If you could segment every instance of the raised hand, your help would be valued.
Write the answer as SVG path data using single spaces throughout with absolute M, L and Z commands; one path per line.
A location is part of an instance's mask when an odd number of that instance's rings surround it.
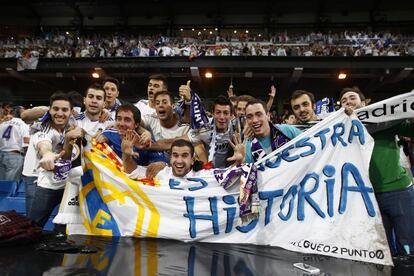
M 230 84 L 228 90 L 227 89 L 227 94 L 229 98 L 235 96 L 234 93 L 233 86 L 234 85 Z
M 269 96 L 274 97 L 276 96 L 276 88 L 273 84 L 271 87 L 271 93 L 270 91 Z
M 139 136 L 134 130 L 127 130 L 125 134 L 123 135 L 122 140 L 121 146 L 122 154 L 124 155 L 136 157 L 139 157 L 139 153 L 133 151 L 133 149 L 134 145 L 138 142 Z
M 344 108 L 344 112 L 349 116 L 352 115 L 353 111 L 354 110 L 350 107 L 348 106 Z
M 233 156 L 228 158 L 227 161 L 231 162 L 235 162 L 236 165 L 239 165 L 243 163 L 245 158 L 245 142 L 242 141 L 241 136 L 239 132 L 236 132 L 233 136 L 231 140 L 232 141 L 229 141 L 231 147 L 233 148 L 234 152 Z
M 69 127 L 67 132 L 65 134 L 65 139 L 68 141 L 73 141 L 71 142 L 77 141 L 75 140 L 82 137 L 85 135 L 85 131 L 81 128 L 73 125 Z
M 181 97 L 187 102 L 191 100 L 191 90 L 190 83 L 191 85 L 191 80 L 188 80 L 186 85 L 181 85 L 179 88 L 179 93 L 180 97 Z
M 137 144 L 135 144 L 136 147 L 141 148 L 147 148 L 151 146 L 151 133 L 147 130 L 145 130 L 139 135 L 138 139 Z
M 103 109 L 99 118 L 99 122 L 103 123 L 104 122 L 105 122 L 111 118 L 111 112 L 107 109 Z

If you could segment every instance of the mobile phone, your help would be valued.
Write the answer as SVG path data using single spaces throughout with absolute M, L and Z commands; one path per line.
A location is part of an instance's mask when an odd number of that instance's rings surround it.
M 316 274 L 320 274 L 320 269 L 316 267 L 314 267 L 310 265 L 302 263 L 296 263 L 292 265 L 297 268 L 307 272 L 308 273 L 312 275 Z

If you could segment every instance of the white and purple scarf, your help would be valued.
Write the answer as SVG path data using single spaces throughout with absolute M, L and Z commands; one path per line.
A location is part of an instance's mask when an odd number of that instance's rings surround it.
M 283 134 L 283 132 L 277 128 L 277 127 L 270 123 L 269 122 L 270 126 L 271 145 L 272 151 L 273 151 L 290 141 L 290 138 Z M 252 140 L 251 151 L 253 158 L 255 162 L 266 156 L 266 153 L 262 146 L 257 138 L 253 138 Z
M 191 120 L 190 125 L 191 129 L 194 129 L 209 128 L 210 126 L 209 120 L 206 114 L 205 109 L 199 96 L 193 91 L 191 91 L 191 97 L 190 114 Z M 177 104 L 176 112 L 181 116 L 179 117 L 183 117 L 185 108 L 185 104 L 184 100 L 180 100 Z
M 240 179 L 240 190 L 238 204 L 239 202 L 239 225 L 243 226 L 248 224 L 259 217 L 260 209 L 260 200 L 258 195 L 257 174 L 257 167 L 253 164 L 246 164 L 242 166 L 237 166 L 233 168 L 223 169 L 214 169 L 214 175 L 216 179 L 221 185 L 224 189 L 228 190 L 236 183 L 238 183 L 237 179 Z

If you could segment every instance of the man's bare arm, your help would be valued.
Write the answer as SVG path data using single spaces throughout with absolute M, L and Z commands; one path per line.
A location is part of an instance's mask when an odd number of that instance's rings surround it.
M 42 117 L 45 113 L 49 111 L 49 107 L 47 106 L 39 106 L 23 111 L 21 114 L 21 119 L 26 123 L 30 123 Z
M 175 140 L 182 139 L 189 141 L 188 135 L 186 134 L 183 135 L 175 138 L 170 139 L 166 139 L 160 140 L 156 142 L 151 144 L 151 146 L 147 149 L 154 151 L 166 151 L 170 150 L 172 144 Z
M 267 103 L 267 107 L 270 112 L 271 106 L 272 108 L 273 103 L 276 93 L 276 88 L 273 84 L 271 87 L 271 92 L 269 94 L 269 99 Z

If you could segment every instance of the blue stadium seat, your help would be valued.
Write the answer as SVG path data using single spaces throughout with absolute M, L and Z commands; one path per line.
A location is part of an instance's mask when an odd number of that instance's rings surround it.
M 10 196 L 14 194 L 17 188 L 17 184 L 16 181 L 14 181 L 0 180 L 0 198 L 2 197 L 6 197 Z
M 18 213 L 25 215 L 26 215 L 25 200 L 25 198 L 23 197 L 13 197 L 10 196 L 6 197 L 0 198 L 0 211 L 5 211 L 14 210 Z

